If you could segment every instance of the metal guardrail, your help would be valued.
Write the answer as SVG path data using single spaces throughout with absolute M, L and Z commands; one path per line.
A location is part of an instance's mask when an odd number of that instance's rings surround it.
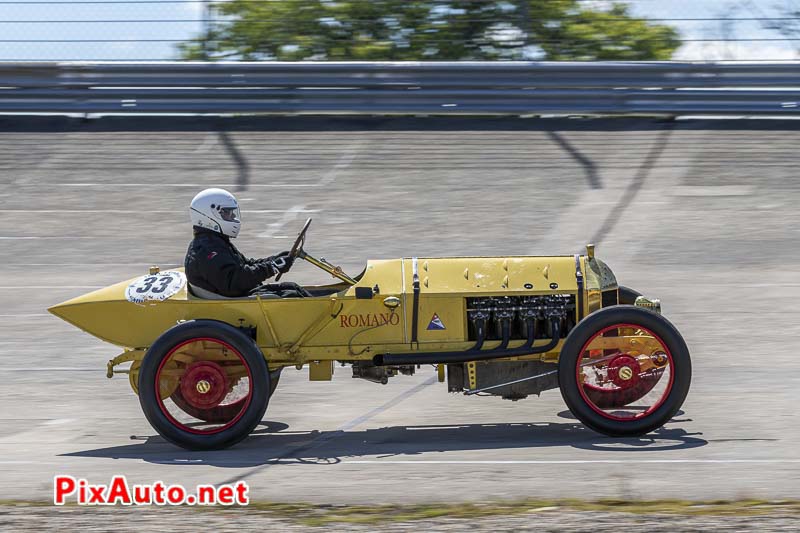
M 266 62 L 160 63 L 0 63 L 0 112 L 109 113 L 313 113 L 428 114 L 764 114 L 794 115 L 800 112 L 800 62 L 749 63 L 615 62 L 421 62 L 371 63 L 308 62 L 296 63 Z

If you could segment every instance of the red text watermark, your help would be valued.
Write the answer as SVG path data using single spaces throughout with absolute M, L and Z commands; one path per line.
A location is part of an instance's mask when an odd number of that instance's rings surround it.
M 54 493 L 53 500 L 55 505 L 63 505 L 69 502 L 90 506 L 99 505 L 197 505 L 206 506 L 221 505 L 225 506 L 238 505 L 249 505 L 248 484 L 243 481 L 220 485 L 200 484 L 190 490 L 179 484 L 168 485 L 159 480 L 149 484 L 130 484 L 124 475 L 113 476 L 108 484 L 93 484 L 84 479 L 66 475 L 56 475 L 54 479 Z

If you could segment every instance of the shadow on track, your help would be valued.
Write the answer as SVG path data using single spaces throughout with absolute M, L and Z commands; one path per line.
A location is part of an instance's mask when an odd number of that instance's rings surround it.
M 231 449 L 211 452 L 191 452 L 175 447 L 157 436 L 147 437 L 142 443 L 76 452 L 64 455 L 82 457 L 122 459 L 137 459 L 156 464 L 210 465 L 219 467 L 238 468 L 286 464 L 335 464 L 349 459 L 368 456 L 375 459 L 414 456 L 422 453 L 482 450 L 532 449 L 546 447 L 570 447 L 587 450 L 626 452 L 678 450 L 705 446 L 709 442 L 699 437 L 700 433 L 690 433 L 678 428 L 662 428 L 646 436 L 637 438 L 612 438 L 603 436 L 585 428 L 580 423 L 522 423 L 400 426 L 353 431 L 299 432 L 285 431 L 289 426 L 274 422 L 264 422 L 247 440 Z

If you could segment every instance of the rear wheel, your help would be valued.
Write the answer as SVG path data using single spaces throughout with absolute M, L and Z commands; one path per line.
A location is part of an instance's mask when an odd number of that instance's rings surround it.
M 246 398 L 241 398 L 228 404 L 220 405 L 220 404 L 205 408 L 193 405 L 193 402 L 187 400 L 183 395 L 181 388 L 177 388 L 170 398 L 181 410 L 193 417 L 211 423 L 224 423 L 235 415 L 241 409 Z M 282 369 L 279 369 L 274 371 L 270 372 L 270 385 L 269 398 L 271 398 L 278 384 Z
M 152 426 L 165 439 L 181 447 L 194 450 L 222 449 L 233 445 L 245 438 L 261 420 L 267 407 L 270 389 L 270 376 L 263 356 L 253 340 L 236 328 L 221 322 L 204 320 L 181 323 L 169 330 L 156 340 L 147 352 L 139 370 L 139 400 L 145 415 Z
M 590 429 L 612 436 L 636 436 L 645 434 L 663 425 L 678 411 L 688 393 L 691 377 L 691 361 L 685 342 L 672 324 L 660 315 L 638 307 L 620 305 L 602 309 L 588 316 L 571 331 L 565 342 L 559 358 L 559 382 L 563 398 L 574 415 Z

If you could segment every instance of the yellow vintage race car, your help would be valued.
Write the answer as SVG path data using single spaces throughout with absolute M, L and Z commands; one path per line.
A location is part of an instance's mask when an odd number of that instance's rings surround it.
M 50 308 L 51 313 L 101 339 L 126 349 L 108 363 L 108 377 L 125 372 L 149 422 L 162 437 L 179 446 L 195 450 L 222 449 L 243 440 L 262 419 L 283 367 L 308 367 L 311 381 L 331 380 L 335 362 L 351 365 L 353 376 L 383 384 L 398 374 L 413 374 L 424 366 L 433 365 L 450 392 L 497 395 L 514 401 L 558 387 L 571 412 L 587 427 L 610 436 L 640 436 L 665 424 L 681 407 L 690 386 L 691 366 L 689 351 L 677 329 L 660 314 L 660 303 L 619 285 L 610 269 L 596 257 L 590 244 L 584 256 L 411 258 L 368 261 L 365 270 L 355 277 L 303 250 L 310 221 L 306 222 L 290 252 L 338 278 L 335 284 L 304 287 L 310 296 L 282 298 L 266 290 L 241 298 L 226 298 L 189 285 L 182 270 L 162 271 L 152 266 L 150 273 L 78 297 Z

